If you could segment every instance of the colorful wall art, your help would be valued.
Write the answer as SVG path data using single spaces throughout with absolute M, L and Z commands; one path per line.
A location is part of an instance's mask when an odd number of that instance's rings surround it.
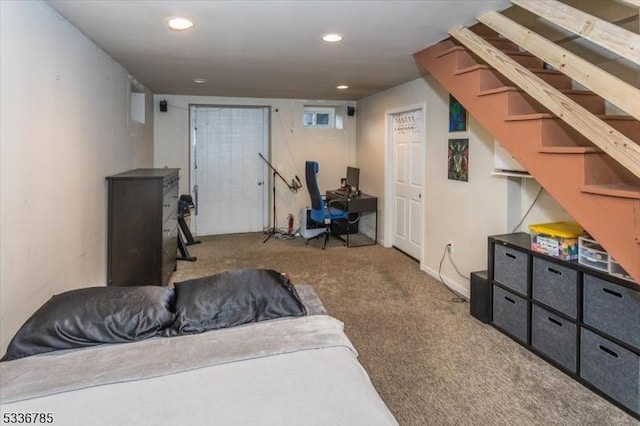
M 469 170 L 469 139 L 449 139 L 448 144 L 448 179 L 468 182 Z
M 451 95 L 449 97 L 449 132 L 466 131 L 467 129 L 467 112 L 465 108 Z

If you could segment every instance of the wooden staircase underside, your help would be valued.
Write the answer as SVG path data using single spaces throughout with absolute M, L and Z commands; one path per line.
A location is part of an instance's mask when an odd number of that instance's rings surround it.
M 467 109 L 469 113 L 499 141 L 529 172 L 622 266 L 636 281 L 640 283 L 640 167 L 637 162 L 640 151 L 640 122 L 633 115 L 605 115 L 605 99 L 590 90 L 572 90 L 572 79 L 561 72 L 545 69 L 540 59 L 481 23 L 472 29 L 453 30 L 450 38 L 415 54 L 415 59 Z M 480 51 L 469 49 L 477 44 L 490 55 L 482 59 Z M 520 87 L 514 83 L 526 74 Z M 635 97 L 636 109 L 640 108 L 640 98 Z M 624 98 L 612 96 L 611 101 Z M 549 92 L 552 102 L 545 99 Z M 468 46 L 464 39 L 471 39 Z

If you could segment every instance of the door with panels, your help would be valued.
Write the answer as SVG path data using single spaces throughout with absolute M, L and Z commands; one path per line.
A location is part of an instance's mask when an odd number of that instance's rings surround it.
M 269 111 L 267 107 L 209 106 L 192 106 L 190 110 L 191 122 L 190 160 L 191 164 L 190 177 L 192 193 L 196 206 L 191 219 L 191 228 L 196 235 L 210 235 L 255 232 L 262 231 L 267 224 L 268 214 L 267 169 L 257 153 L 266 155 L 268 150 Z
M 406 112 L 396 113 L 391 116 L 392 132 L 393 166 L 393 245 L 416 259 L 421 260 L 423 223 L 423 211 L 422 194 L 423 188 L 424 124 L 423 109 L 415 109 Z

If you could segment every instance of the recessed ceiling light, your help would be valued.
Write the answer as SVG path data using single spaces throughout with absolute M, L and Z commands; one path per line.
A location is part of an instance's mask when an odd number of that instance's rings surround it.
M 202 84 L 207 82 L 207 80 L 203 78 L 193 78 L 192 81 L 197 84 Z
M 192 21 L 186 18 L 178 17 L 169 17 L 166 21 L 169 26 L 172 30 L 179 31 L 183 31 L 192 28 L 194 25 Z
M 339 85 L 338 84 L 337 89 L 342 90 L 348 89 L 349 86 L 347 85 Z
M 322 40 L 329 43 L 334 43 L 342 41 L 344 37 L 342 35 L 335 33 L 329 33 L 322 36 Z

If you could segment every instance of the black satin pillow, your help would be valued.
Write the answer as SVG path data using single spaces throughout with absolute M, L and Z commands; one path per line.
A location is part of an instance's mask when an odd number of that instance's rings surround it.
M 108 343 L 121 343 L 142 340 L 158 334 L 163 328 L 172 323 L 174 316 L 172 309 L 175 295 L 174 288 L 151 286 L 136 286 L 134 287 L 93 287 L 74 290 L 55 295 L 34 313 L 19 330 L 10 343 L 6 354 L 0 361 L 6 361 L 55 350 L 76 348 Z
M 206 331 L 288 316 L 306 316 L 306 309 L 300 300 L 295 288 L 286 275 L 272 270 L 256 269 L 241 269 L 176 283 L 176 316 L 173 324 L 164 331 L 167 336 L 200 333 Z

